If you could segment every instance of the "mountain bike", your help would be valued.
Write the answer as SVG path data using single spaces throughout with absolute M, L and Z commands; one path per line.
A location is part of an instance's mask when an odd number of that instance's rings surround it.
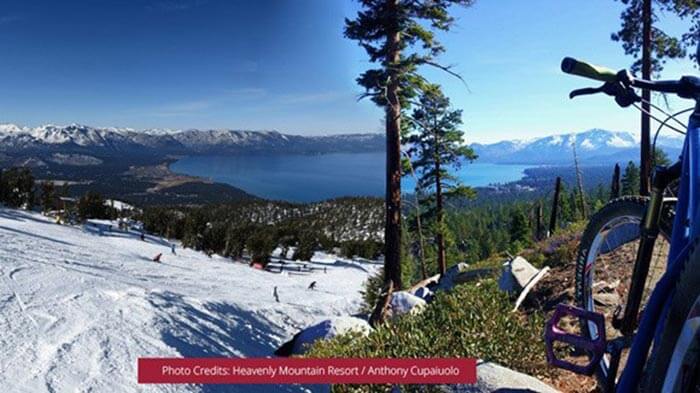
M 673 129 L 686 134 L 680 160 L 670 166 L 655 166 L 650 197 L 643 199 L 625 199 L 613 201 L 592 219 L 582 241 L 577 266 L 577 295 L 580 307 L 562 304 L 557 306 L 545 329 L 545 339 L 549 364 L 585 375 L 596 374 L 604 391 L 631 392 L 639 390 L 651 392 L 700 392 L 700 215 L 700 78 L 685 76 L 676 81 L 653 81 L 634 78 L 626 69 L 618 72 L 566 57 L 562 63 L 562 72 L 604 82 L 600 87 L 574 90 L 569 97 L 601 93 L 614 97 L 617 104 L 624 108 L 634 106 L 643 111 L 639 104 L 642 100 L 634 89 L 641 88 L 697 101 L 685 130 Z M 597 288 L 606 286 L 608 292 L 619 296 L 618 304 L 608 296 L 608 309 L 596 304 Z M 620 258 L 633 258 L 634 262 L 612 270 L 600 280 L 602 272 L 619 265 Z M 665 127 L 671 119 L 678 122 L 676 113 L 663 122 L 649 113 Z M 677 184 L 677 195 L 667 196 L 671 184 Z M 617 272 L 621 283 L 610 284 Z M 666 260 L 661 264 L 652 262 L 660 259 Z

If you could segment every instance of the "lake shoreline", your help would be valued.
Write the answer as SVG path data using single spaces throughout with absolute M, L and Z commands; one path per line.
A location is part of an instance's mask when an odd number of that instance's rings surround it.
M 280 154 L 246 154 L 233 156 L 197 155 L 175 157 L 167 161 L 168 170 L 174 174 L 204 179 L 204 181 L 225 184 L 262 199 L 285 201 L 295 203 L 308 203 L 343 197 L 369 197 L 384 198 L 384 152 L 369 152 L 367 153 L 330 153 L 318 155 Z M 481 163 L 465 164 L 458 174 L 463 182 L 475 188 L 492 188 L 520 181 L 527 177 L 526 170 L 532 168 L 532 165 L 524 165 Z M 414 188 L 415 180 L 409 176 L 403 178 L 403 193 L 411 194 Z

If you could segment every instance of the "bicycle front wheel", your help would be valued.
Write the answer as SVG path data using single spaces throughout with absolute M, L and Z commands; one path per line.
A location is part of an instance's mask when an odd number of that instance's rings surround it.
M 592 217 L 584 232 L 579 247 L 576 266 L 576 291 L 575 296 L 579 307 L 604 314 L 606 322 L 606 338 L 610 340 L 622 336 L 612 325 L 613 316 L 616 310 L 624 311 L 639 244 L 641 225 L 649 198 L 627 196 L 611 201 Z M 644 287 L 640 315 L 653 287 L 664 272 L 669 249 L 670 230 L 672 226 L 672 211 L 666 207 L 662 216 L 660 233 L 655 244 L 649 273 Z M 596 376 L 601 387 L 608 378 L 609 357 L 605 356 L 596 370 Z M 581 327 L 582 333 L 593 339 L 599 335 L 595 325 L 582 322 Z M 624 349 L 621 357 L 619 371 L 624 368 L 628 350 Z

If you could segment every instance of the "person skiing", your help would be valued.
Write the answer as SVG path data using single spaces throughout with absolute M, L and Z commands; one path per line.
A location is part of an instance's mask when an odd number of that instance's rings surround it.
M 142 232 L 141 231 L 140 237 L 142 241 L 145 241 L 145 234 Z
M 173 242 L 171 245 L 171 252 L 174 256 L 175 254 L 176 256 L 175 245 Z
M 275 299 L 276 302 L 280 302 L 277 289 L 277 286 L 275 286 L 273 290 L 273 295 Z
M 162 253 L 160 253 L 156 255 L 152 260 L 155 262 L 156 262 L 160 263 L 161 261 Z
M 308 290 L 315 290 L 316 288 L 317 283 L 318 282 L 314 281 L 308 286 Z

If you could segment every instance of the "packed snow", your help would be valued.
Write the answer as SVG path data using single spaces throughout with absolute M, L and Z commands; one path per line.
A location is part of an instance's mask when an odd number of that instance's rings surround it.
M 149 391 L 301 391 L 302 386 L 137 385 L 136 363 L 138 357 L 250 357 L 271 356 L 276 348 L 303 328 L 333 317 L 347 316 L 359 311 L 361 285 L 377 266 L 320 255 L 317 262 L 328 268 L 304 273 L 273 273 L 257 270 L 218 256 L 208 257 L 204 254 L 177 246 L 173 256 L 170 241 L 147 235 L 144 242 L 137 231 L 123 232 L 103 225 L 61 226 L 37 213 L 0 208 L 0 384 L 3 392 L 69 392 L 88 391 L 111 392 Z M 313 280 L 317 282 L 315 290 L 306 289 Z M 160 253 L 161 264 L 152 259 Z M 279 302 L 272 295 L 276 286 Z

